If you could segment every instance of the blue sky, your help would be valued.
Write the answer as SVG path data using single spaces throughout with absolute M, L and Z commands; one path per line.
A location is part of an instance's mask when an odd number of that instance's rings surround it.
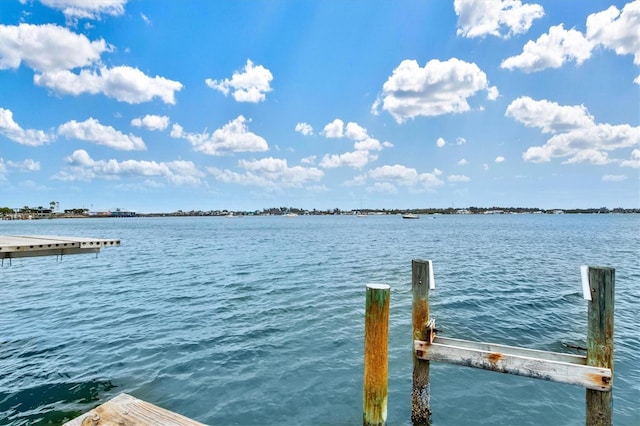
M 431 1 L 251 1 L 3 0 L 0 9 L 0 207 L 45 206 L 55 200 L 61 208 L 122 209 L 150 212 L 185 210 L 255 210 L 275 206 L 328 209 L 515 206 L 549 208 L 640 207 L 640 2 L 477 0 Z

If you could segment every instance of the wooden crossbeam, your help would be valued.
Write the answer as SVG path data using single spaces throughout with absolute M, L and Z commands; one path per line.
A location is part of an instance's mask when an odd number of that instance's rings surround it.
M 414 340 L 414 347 L 416 358 L 426 360 L 470 367 L 545 380 L 582 386 L 588 389 L 600 391 L 610 391 L 612 386 L 611 380 L 612 374 L 611 369 L 590 366 L 586 365 L 586 357 L 576 355 L 542 351 L 488 343 L 480 343 L 459 339 L 445 338 L 436 336 L 431 344 L 425 341 Z

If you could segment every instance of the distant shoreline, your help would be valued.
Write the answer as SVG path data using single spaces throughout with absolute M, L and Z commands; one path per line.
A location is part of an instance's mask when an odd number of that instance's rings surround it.
M 283 216 L 293 213 L 299 216 L 334 216 L 338 215 L 345 216 L 388 216 L 410 214 L 427 216 L 450 215 L 493 215 L 516 214 L 554 214 L 640 214 L 640 209 L 628 209 L 618 208 L 614 209 L 602 208 L 576 209 L 540 209 L 518 208 L 482 208 L 472 207 L 461 209 L 408 209 L 404 210 L 396 209 L 389 210 L 385 209 L 379 210 L 370 209 L 348 210 L 335 209 L 331 210 L 310 210 L 294 208 L 282 208 L 264 209 L 260 211 L 231 211 L 227 210 L 193 211 L 185 211 L 150 213 L 139 213 L 132 211 L 116 211 L 76 213 L 57 213 L 45 210 L 26 212 L 14 212 L 0 216 L 0 220 L 32 220 L 55 219 L 74 219 L 89 218 L 93 219 L 112 218 L 161 217 L 232 217 L 255 216 Z

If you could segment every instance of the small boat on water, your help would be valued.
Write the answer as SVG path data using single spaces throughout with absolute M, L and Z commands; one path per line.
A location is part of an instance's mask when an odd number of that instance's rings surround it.
M 285 217 L 297 217 L 298 215 L 297 213 L 289 212 L 283 215 Z
M 404 219 L 419 219 L 419 215 L 411 213 L 405 213 L 407 214 L 403 214 L 402 217 Z

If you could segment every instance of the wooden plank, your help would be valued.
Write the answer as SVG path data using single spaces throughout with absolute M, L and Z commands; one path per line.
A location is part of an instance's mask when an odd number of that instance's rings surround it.
M 564 353 L 553 352 L 516 347 L 492 343 L 483 343 L 439 336 L 435 336 L 434 342 L 439 344 L 459 347 L 473 349 L 481 351 L 507 353 L 511 355 L 519 355 L 525 357 L 539 358 L 545 360 L 563 362 L 582 365 L 587 365 L 587 360 L 586 356 Z
M 172 412 L 131 396 L 125 393 L 123 393 L 90 411 L 64 424 L 63 426 L 155 426 L 159 425 L 168 426 L 203 426 L 204 424 Z
M 614 302 L 615 270 L 611 268 L 588 267 L 588 281 L 591 299 L 588 306 L 587 365 L 613 370 L 614 358 Z M 612 411 L 613 397 L 612 392 L 599 392 L 599 389 L 587 389 L 586 394 L 586 426 L 604 426 L 612 424 Z
M 412 310 L 413 340 L 428 340 L 427 327 L 430 318 L 429 299 L 429 292 L 430 284 L 429 279 L 431 275 L 430 270 L 431 262 L 427 260 L 412 260 Z M 412 405 L 411 418 L 413 425 L 427 426 L 431 424 L 430 393 L 430 365 L 429 361 L 416 356 L 416 352 L 414 350 L 413 363 L 411 404 Z
M 456 346 L 440 343 L 443 339 L 437 336 L 431 345 L 424 341 L 414 340 L 414 346 L 416 358 L 482 369 L 498 372 L 557 382 L 582 386 L 588 389 L 607 391 L 611 390 L 611 370 L 607 368 L 601 368 L 584 365 L 581 357 L 519 348 L 513 348 L 506 346 L 465 341 L 464 346 Z M 507 349 L 507 351 L 491 351 L 486 348 L 494 348 Z M 553 359 L 561 359 L 565 358 L 572 362 L 558 361 Z M 508 351 L 508 349 L 517 349 L 515 354 Z
M 364 370 L 363 415 L 363 426 L 382 426 L 386 424 L 387 414 L 388 386 L 388 344 L 389 322 L 390 287 L 382 284 L 369 284 L 366 288 L 365 319 Z

